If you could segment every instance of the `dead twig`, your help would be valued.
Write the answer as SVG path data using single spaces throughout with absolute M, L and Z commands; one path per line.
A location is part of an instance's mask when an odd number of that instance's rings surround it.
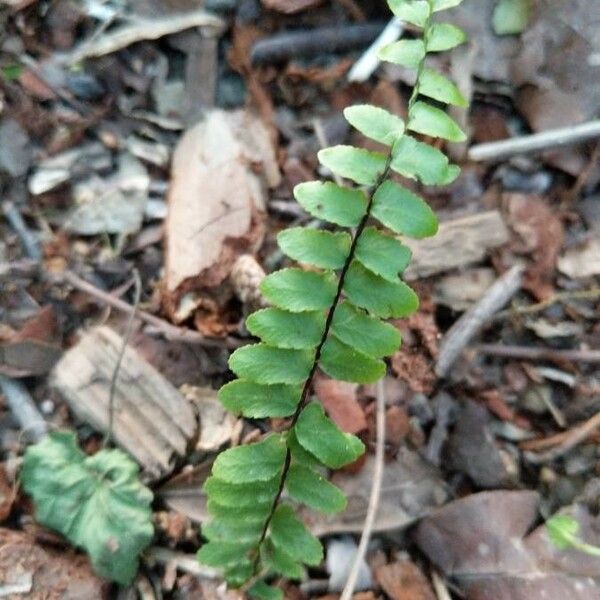
M 396 18 L 392 18 L 380 34 L 364 53 L 355 63 L 348 73 L 347 79 L 352 82 L 363 82 L 369 79 L 379 66 L 380 62 L 378 54 L 381 48 L 399 39 L 403 32 L 403 22 Z
M 3 204 L 3 212 L 9 224 L 18 236 L 24 251 L 28 258 L 36 261 L 40 261 L 42 257 L 38 240 L 32 235 L 24 221 L 20 212 L 13 202 L 8 201 Z
M 112 439 L 113 435 L 115 394 L 118 376 L 124 355 L 130 338 L 133 331 L 133 326 L 138 309 L 141 297 L 142 287 L 140 276 L 138 271 L 134 268 L 133 273 L 133 277 L 135 289 L 134 294 L 134 302 L 133 309 L 129 315 L 121 346 L 110 382 L 108 408 L 108 425 L 103 444 L 105 448 Z
M 481 299 L 458 319 L 446 334 L 440 346 L 440 351 L 435 370 L 438 377 L 445 377 L 454 363 L 485 322 L 487 321 L 515 295 L 521 287 L 523 267 L 519 265 L 515 265 L 494 283 L 485 293 Z
M 548 348 L 495 344 L 482 344 L 474 347 L 474 351 L 479 353 L 498 357 L 528 360 L 547 360 L 559 362 L 570 361 L 575 362 L 596 363 L 600 363 L 600 350 L 587 349 L 577 350 L 556 350 Z
M 385 420 L 385 393 L 382 379 L 377 383 L 376 404 L 376 444 L 375 461 L 372 485 L 365 521 L 358 548 L 355 556 L 343 591 L 340 600 L 348 600 L 352 598 L 361 566 L 363 562 L 371 536 L 379 504 L 384 466 Z
M 567 145 L 579 143 L 592 139 L 600 137 L 600 120 L 594 120 L 582 124 L 500 141 L 473 145 L 468 152 L 468 159 L 475 161 L 498 161 L 517 154 L 539 152 L 549 149 Z
M 354 49 L 368 44 L 379 35 L 384 27 L 384 23 L 361 23 L 350 25 L 307 29 L 274 35 L 258 40 L 251 49 L 251 61 L 255 64 L 264 64 L 284 62 L 292 58 L 319 56 L 327 53 L 340 52 Z
M 600 426 L 600 413 L 596 413 L 595 415 L 582 424 L 561 435 L 556 447 L 542 453 L 526 452 L 525 455 L 528 461 L 533 464 L 540 464 L 552 461 L 563 456 L 595 432 Z M 558 436 L 554 436 L 555 441 Z
M 212 35 L 219 35 L 224 29 L 225 25 L 222 19 L 204 10 L 197 10 L 189 12 L 162 15 L 160 19 L 154 18 L 137 18 L 130 23 L 119 27 L 94 39 L 83 43 L 66 57 L 69 64 L 80 62 L 86 58 L 107 55 L 142 40 L 153 40 L 191 28 L 200 27 L 207 29 Z
M 221 339 L 213 338 L 208 338 L 197 332 L 175 326 L 154 315 L 143 310 L 138 309 L 136 317 L 154 327 L 164 335 L 167 339 L 209 347 L 233 349 L 243 345 L 241 341 L 231 337 L 226 337 Z M 122 300 L 94 286 L 70 271 L 66 271 L 60 275 L 61 279 L 75 288 L 90 295 L 104 304 L 130 315 L 134 311 L 134 307 Z
M 48 430 L 47 424 L 38 409 L 26 388 L 20 381 L 10 378 L 0 374 L 0 389 L 5 397 L 11 412 L 19 424 L 23 431 L 29 433 L 32 439 L 36 442 L 46 435 Z
M 561 302 L 565 302 L 571 300 L 594 300 L 600 298 L 600 287 L 594 287 L 589 289 L 564 292 L 554 294 L 545 300 L 541 302 L 527 306 L 518 306 L 502 311 L 495 316 L 492 320 L 498 320 L 517 315 L 526 315 L 538 313 L 555 304 Z

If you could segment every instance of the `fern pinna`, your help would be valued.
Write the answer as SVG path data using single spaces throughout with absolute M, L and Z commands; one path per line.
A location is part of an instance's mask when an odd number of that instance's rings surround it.
M 449 184 L 460 172 L 441 151 L 406 132 L 458 142 L 465 140 L 464 133 L 438 104 L 467 105 L 455 84 L 425 64 L 426 54 L 451 49 L 466 40 L 462 30 L 436 20 L 433 14 L 459 4 L 462 0 L 389 0 L 390 8 L 398 18 L 413 25 L 423 35 L 389 44 L 380 51 L 380 59 L 417 70 L 416 83 L 408 105 L 408 123 L 382 109 L 367 105 L 349 107 L 344 113 L 349 123 L 361 133 L 388 148 L 384 153 L 342 145 L 322 150 L 318 156 L 321 165 L 358 186 L 346 188 L 331 182 L 310 182 L 297 185 L 293 195 L 308 213 L 326 222 L 355 232 L 292 228 L 279 233 L 278 242 L 285 255 L 311 268 L 285 268 L 266 277 L 260 289 L 272 307 L 253 313 L 247 320 L 247 329 L 262 342 L 237 349 L 230 358 L 230 368 L 240 378 L 223 386 L 218 395 L 226 409 L 249 418 L 289 417 L 285 430 L 267 435 L 261 442 L 224 451 L 216 460 L 204 487 L 212 520 L 201 529 L 207 541 L 199 551 L 200 562 L 223 569 L 225 579 L 233 586 L 245 586 L 254 598 L 279 598 L 281 591 L 265 582 L 276 576 L 295 579 L 303 578 L 304 565 L 318 566 L 323 557 L 321 544 L 294 514 L 294 505 L 301 504 L 328 514 L 345 509 L 344 494 L 326 479 L 325 469 L 337 469 L 361 457 L 365 447 L 357 437 L 342 432 L 311 397 L 312 382 L 317 369 L 338 380 L 372 384 L 386 373 L 384 358 L 398 349 L 401 341 L 397 329 L 381 319 L 406 317 L 418 309 L 418 297 L 399 277 L 410 261 L 410 251 L 395 235 L 422 238 L 436 234 L 438 220 L 423 199 L 391 178 L 395 174 L 429 185 Z

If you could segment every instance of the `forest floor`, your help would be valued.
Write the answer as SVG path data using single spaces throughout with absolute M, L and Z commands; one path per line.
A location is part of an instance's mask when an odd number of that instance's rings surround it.
M 250 340 L 242 321 L 261 301 L 256 287 L 266 274 L 286 264 L 274 238 L 285 226 L 314 224 L 291 195 L 295 184 L 325 176 L 315 157 L 319 148 L 352 140 L 369 148 L 369 142 L 350 132 L 341 112 L 347 105 L 369 102 L 404 116 L 412 80 L 410 72 L 374 61 L 367 50 L 391 19 L 385 3 L 350 0 L 208 0 L 202 9 L 195 0 L 1 0 L 0 67 L 0 514 L 0 596 L 10 598 L 228 598 L 241 597 L 194 560 L 207 510 L 201 486 L 219 449 L 252 440 L 278 423 L 241 420 L 223 411 L 215 391 L 232 376 L 226 364 L 232 349 Z M 390 360 L 385 382 L 386 420 L 383 485 L 374 531 L 358 582 L 356 599 L 469 600 L 600 599 L 600 561 L 573 550 L 559 551 L 549 540 L 542 523 L 560 510 L 577 518 L 584 540 L 600 544 L 600 220 L 600 145 L 592 138 L 559 147 L 556 137 L 533 153 L 487 144 L 592 122 L 600 104 L 600 12 L 594 0 L 534 0 L 522 34 L 494 11 L 500 3 L 523 7 L 519 0 L 467 0 L 448 17 L 468 32 L 470 43 L 436 60 L 472 103 L 452 114 L 468 131 L 469 141 L 446 148 L 463 173 L 450 187 L 420 190 L 441 218 L 440 234 L 430 240 L 411 243 L 414 257 L 405 277 L 422 298 L 419 313 L 397 323 L 404 345 Z M 142 557 L 139 575 L 130 587 L 118 589 L 94 574 L 85 555 L 36 521 L 32 502 L 19 486 L 19 471 L 26 448 L 50 430 L 74 430 L 86 454 L 102 447 L 111 395 L 115 405 L 113 441 L 135 459 L 153 494 L 154 541 Z M 363 526 L 374 468 L 375 388 L 338 382 L 319 374 L 314 392 L 340 427 L 361 437 L 368 447 L 366 459 L 332 476 L 349 497 L 349 509 L 334 517 L 305 516 L 324 544 L 327 560 L 301 583 L 285 583 L 286 598 L 338 598 Z M 124 344 L 127 348 L 114 382 L 115 366 Z

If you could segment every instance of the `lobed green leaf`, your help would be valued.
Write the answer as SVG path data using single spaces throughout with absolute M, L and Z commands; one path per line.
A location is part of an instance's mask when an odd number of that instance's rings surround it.
M 427 0 L 413 0 L 409 1 L 405 0 L 388 0 L 388 4 L 393 13 L 401 20 L 412 24 L 422 28 L 426 25 L 431 11 L 429 3 Z
M 331 170 L 333 173 L 362 185 L 374 185 L 386 167 L 386 155 L 382 153 L 370 151 L 360 148 L 344 145 L 339 145 L 319 151 L 318 158 L 321 164 Z
M 344 115 L 347 121 L 360 132 L 367 137 L 383 144 L 390 146 L 404 133 L 404 121 L 395 115 L 382 108 L 369 105 L 356 105 L 344 109 Z
M 280 550 L 286 553 L 294 559 L 312 566 L 317 566 L 323 561 L 323 550 L 319 540 L 312 535 L 301 521 L 296 518 L 292 508 L 287 505 L 279 505 L 275 511 L 271 524 L 271 540 L 274 546 Z
M 297 384 L 302 382 L 308 377 L 314 358 L 314 350 L 296 350 L 279 348 L 260 343 L 246 346 L 239 348 L 230 356 L 229 365 L 232 371 L 242 379 L 248 379 L 260 384 Z
M 326 269 L 338 269 L 343 266 L 350 249 L 351 243 L 351 236 L 344 232 L 332 232 L 300 227 L 286 229 L 280 232 L 277 238 L 278 244 L 282 251 L 289 257 L 299 262 Z
M 371 272 L 355 260 L 349 268 L 344 287 L 344 291 L 353 304 L 364 308 L 374 315 L 383 318 L 399 318 L 408 316 L 417 310 L 419 303 L 418 298 L 414 291 L 403 282 L 392 283 Z
M 229 587 L 239 587 L 241 586 L 252 577 L 253 571 L 253 564 L 248 558 L 248 560 L 238 565 L 226 569 L 224 573 L 224 578 Z
M 295 434 L 300 444 L 309 452 L 321 461 L 326 466 L 333 469 L 338 469 L 357 460 L 364 452 L 365 448 L 363 443 L 355 436 L 341 431 L 335 423 L 325 415 L 323 408 L 316 402 L 311 402 L 303 410 L 295 426 Z
M 337 339 L 334 335 L 330 335 L 322 348 L 319 365 L 324 372 L 333 378 L 344 381 L 365 384 L 373 383 L 379 380 L 385 373 L 386 367 L 384 362 L 370 357 Z
M 212 473 L 214 477 L 229 483 L 240 484 L 258 481 L 269 481 L 276 477 L 282 469 L 286 455 L 286 445 L 281 435 L 273 434 L 267 437 L 261 442 L 229 449 L 219 455 L 213 464 Z
M 314 311 L 298 313 L 291 312 L 276 308 L 267 308 L 255 312 L 246 319 L 246 328 L 254 335 L 261 338 L 267 344 L 281 348 L 302 349 L 313 348 L 317 346 L 322 336 L 325 323 L 325 314 L 321 311 Z
M 255 505 L 268 505 L 270 506 L 277 492 L 279 484 L 279 476 L 267 481 L 256 481 L 244 484 L 226 482 L 212 475 L 204 482 L 203 489 L 209 498 L 216 500 L 219 504 L 236 508 L 242 508 Z
M 404 135 L 394 147 L 391 165 L 392 170 L 407 178 L 417 179 L 426 185 L 445 185 L 452 182 L 458 175 L 460 171 L 457 166 L 449 164 L 448 158 L 439 150 L 408 135 Z
M 342 491 L 319 474 L 311 469 L 301 465 L 295 464 L 290 467 L 289 473 L 285 485 L 287 491 L 292 499 L 320 512 L 327 514 L 334 514 L 345 509 L 347 502 L 346 498 Z
M 348 302 L 342 302 L 336 308 L 332 323 L 332 333 L 341 341 L 362 353 L 375 358 L 379 358 L 393 354 L 399 347 L 401 343 L 401 335 L 395 327 L 367 314 L 353 306 Z
M 316 218 L 336 224 L 343 227 L 357 227 L 366 212 L 367 202 L 365 195 L 362 191 L 341 187 L 331 182 L 312 181 L 296 185 L 294 189 L 294 195 L 299 204 L 310 214 Z
M 425 56 L 426 52 L 423 40 L 419 39 L 413 40 L 401 40 L 382 47 L 378 52 L 378 56 L 380 60 L 396 64 L 413 69 L 417 68 Z
M 293 414 L 301 395 L 301 386 L 280 384 L 265 385 L 242 379 L 237 379 L 222 386 L 218 393 L 219 399 L 225 408 L 235 414 L 240 414 L 249 418 L 286 417 Z
M 78 447 L 75 434 L 71 432 L 53 432 L 27 449 L 21 471 L 22 488 L 34 499 L 36 521 L 59 532 L 75 545 L 86 549 L 96 573 L 124 585 L 129 584 L 137 573 L 139 553 L 151 542 L 154 533 L 151 512 L 152 492 L 139 481 L 138 465 L 121 450 L 102 450 L 89 457 Z
M 373 216 L 396 233 L 419 239 L 435 235 L 438 229 L 438 223 L 437 218 L 432 210 L 421 198 L 402 186 L 388 179 L 376 191 L 373 198 L 373 207 L 372 212 Z
M 439 52 L 452 49 L 462 44 L 467 40 L 467 36 L 460 28 L 448 23 L 434 23 L 430 29 L 427 37 L 426 44 L 427 52 Z
M 364 230 L 357 243 L 355 254 L 356 259 L 373 272 L 390 281 L 394 282 L 398 281 L 398 274 L 403 272 L 409 264 L 411 257 L 411 250 L 395 238 L 385 234 L 374 227 L 369 227 Z
M 419 101 L 412 106 L 407 127 L 411 130 L 422 134 L 441 138 L 455 142 L 461 142 L 467 140 L 466 136 L 455 121 L 442 110 L 423 102 Z
M 333 301 L 337 290 L 337 281 L 332 273 L 318 273 L 295 268 L 289 268 L 280 270 L 267 276 L 260 284 L 260 289 L 266 299 L 277 307 L 293 312 L 327 310 Z
M 444 103 L 462 107 L 467 107 L 468 103 L 454 83 L 434 70 L 428 68 L 424 68 L 419 79 L 419 93 Z

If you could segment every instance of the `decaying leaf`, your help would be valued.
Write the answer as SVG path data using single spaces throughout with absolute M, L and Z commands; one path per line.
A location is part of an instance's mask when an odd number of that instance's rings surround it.
M 215 109 L 201 122 L 184 134 L 174 153 L 166 230 L 167 246 L 166 271 L 166 307 L 176 320 L 184 320 L 194 309 L 197 295 L 222 283 L 229 274 L 237 256 L 259 246 L 262 240 L 265 204 L 264 187 L 278 185 L 279 173 L 267 130 L 260 120 L 248 113 L 241 111 L 227 113 Z
M 375 531 L 388 531 L 404 528 L 446 501 L 448 493 L 437 469 L 426 462 L 415 452 L 403 447 L 399 451 L 395 460 L 385 464 L 381 496 L 374 528 Z M 313 533 L 321 536 L 336 533 L 361 533 L 363 526 L 372 482 L 374 459 L 369 456 L 360 472 L 351 474 L 336 472 L 331 480 L 348 496 L 348 505 L 345 511 L 334 516 L 324 517 L 313 513 L 305 515 Z
M 597 236 L 590 239 L 581 246 L 569 249 L 558 260 L 558 267 L 561 272 L 572 278 L 583 278 L 595 276 L 600 274 L 600 237 Z
M 137 572 L 139 554 L 150 542 L 153 536 L 152 514 L 150 508 L 153 493 L 139 482 L 137 465 L 121 450 L 102 450 L 93 456 L 86 456 L 77 445 L 75 434 L 70 432 L 53 432 L 36 445 L 29 447 L 25 455 L 21 476 L 23 488 L 34 500 L 37 521 L 64 534 L 72 543 L 86 549 L 96 571 L 103 576 L 123 584 L 129 584 Z
M 597 558 L 586 556 L 576 550 L 560 550 L 550 542 L 544 525 L 527 536 L 528 532 L 537 519 L 539 498 L 537 492 L 523 491 L 496 491 L 475 494 L 453 502 L 422 520 L 416 530 L 415 538 L 420 548 L 447 576 L 454 577 L 468 600 L 527 600 L 542 598 L 549 600 L 598 600 L 600 596 L 600 570 Z M 584 507 L 574 507 L 573 512 L 591 543 L 598 542 L 596 519 Z

